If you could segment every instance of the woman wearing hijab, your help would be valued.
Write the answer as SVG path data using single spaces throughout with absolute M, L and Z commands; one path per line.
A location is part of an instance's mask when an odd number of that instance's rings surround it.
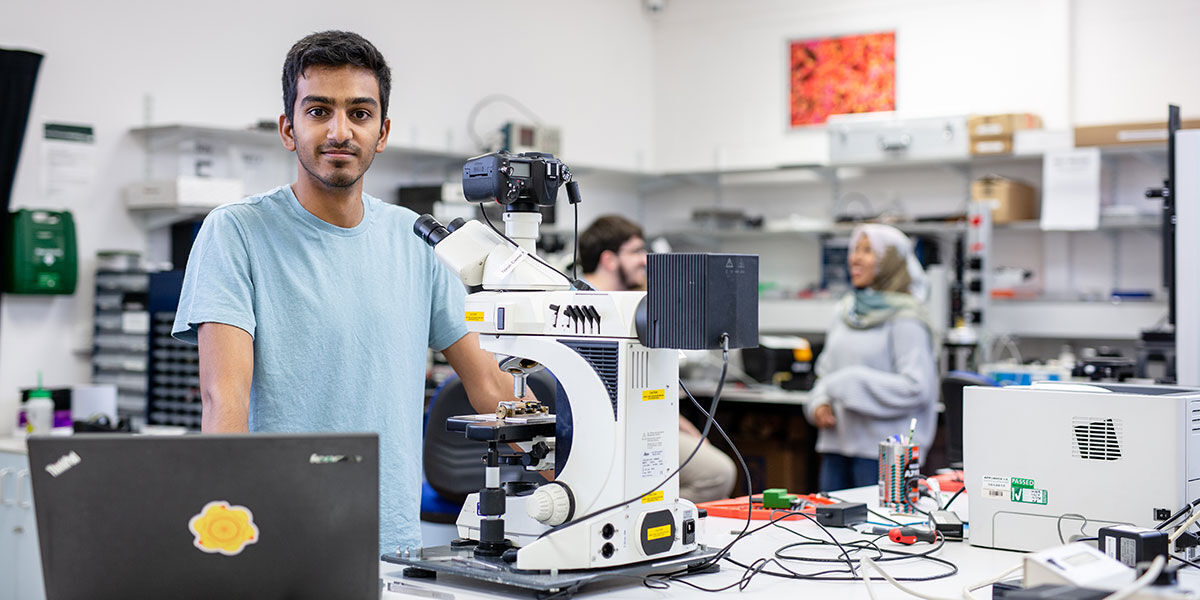
M 937 375 L 933 329 L 923 302 L 927 287 L 924 272 L 912 253 L 912 243 L 901 231 L 887 225 L 864 224 L 852 231 L 849 261 L 851 281 L 855 289 L 837 305 L 837 318 L 828 331 L 815 371 L 818 378 L 805 409 L 809 421 L 819 428 L 816 448 L 822 455 L 819 481 L 822 492 L 871 485 L 877 483 L 879 443 L 895 434 L 907 437 L 913 417 L 918 421 L 912 440 L 920 446 L 919 456 L 923 459 L 934 436 L 936 421 Z

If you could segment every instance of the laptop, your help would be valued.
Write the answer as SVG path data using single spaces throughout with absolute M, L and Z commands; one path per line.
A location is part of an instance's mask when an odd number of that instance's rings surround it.
M 282 434 L 147 436 L 87 434 L 64 437 L 29 437 L 28 451 L 47 600 L 157 598 L 349 598 L 379 599 L 378 440 L 376 434 Z

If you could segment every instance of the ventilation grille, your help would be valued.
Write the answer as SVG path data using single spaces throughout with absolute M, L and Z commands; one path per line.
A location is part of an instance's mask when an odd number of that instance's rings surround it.
M 598 342 L 567 340 L 558 340 L 563 344 L 581 355 L 597 373 L 608 391 L 615 421 L 617 417 L 618 371 L 618 342 Z
M 708 257 L 699 253 L 673 253 L 669 254 L 651 254 L 648 258 L 647 271 L 648 275 L 647 318 L 650 329 L 648 346 L 655 348 L 699 349 L 707 348 L 705 337 L 705 273 Z
M 1122 458 L 1123 422 L 1119 419 L 1088 417 L 1074 417 L 1072 421 L 1073 457 L 1088 460 L 1114 461 Z
M 1189 402 L 1191 436 L 1200 436 L 1200 400 L 1193 400 Z
M 631 381 L 631 387 L 635 389 L 644 389 L 649 388 L 649 351 L 644 349 L 637 349 L 635 348 L 631 350 L 630 370 L 632 374 Z

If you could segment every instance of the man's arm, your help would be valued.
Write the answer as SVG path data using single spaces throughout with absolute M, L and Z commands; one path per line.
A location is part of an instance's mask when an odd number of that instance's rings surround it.
M 199 369 L 202 405 L 202 433 L 232 433 L 248 431 L 249 401 L 253 370 L 253 337 L 243 329 L 220 323 L 209 322 L 200 324 L 197 331 L 199 347 Z
M 501 371 L 493 355 L 480 348 L 477 334 L 473 332 L 464 336 L 442 351 L 444 355 L 462 381 L 473 408 L 481 414 L 494 413 L 499 402 L 514 399 L 512 395 L 513 384 L 512 376 Z M 535 400 L 531 389 L 525 396 L 525 400 Z

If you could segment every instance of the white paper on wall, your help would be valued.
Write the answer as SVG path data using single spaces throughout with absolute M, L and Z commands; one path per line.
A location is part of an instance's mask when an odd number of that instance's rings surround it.
M 42 197 L 36 205 L 48 208 L 67 208 L 85 201 L 93 188 L 96 174 L 96 155 L 94 131 L 92 126 L 45 122 L 43 126 L 42 155 Z
M 1094 230 L 1098 228 L 1100 209 L 1100 177 L 1101 163 L 1099 148 L 1082 148 L 1069 150 L 1047 152 L 1043 159 L 1043 189 L 1040 226 L 1042 230 Z

